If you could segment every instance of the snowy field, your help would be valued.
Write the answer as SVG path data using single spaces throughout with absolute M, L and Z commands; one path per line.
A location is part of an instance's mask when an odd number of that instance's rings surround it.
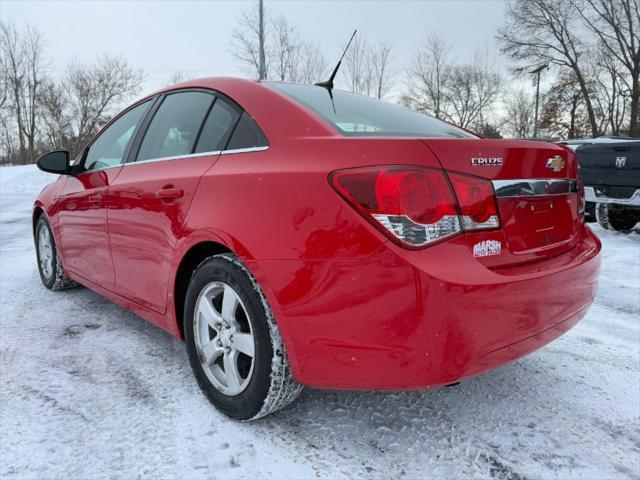
M 182 342 L 86 289 L 53 293 L 40 286 L 30 228 L 31 203 L 44 184 L 54 178 L 29 167 L 0 167 L 0 478 L 55 478 L 331 478 L 430 478 L 565 479 L 640 478 L 640 232 L 624 235 L 593 228 L 603 241 L 603 267 L 598 298 L 585 319 L 573 330 L 545 348 L 514 363 L 451 388 L 400 394 L 331 392 L 307 389 L 292 407 L 254 423 L 241 424 L 226 419 L 208 404 L 192 377 Z

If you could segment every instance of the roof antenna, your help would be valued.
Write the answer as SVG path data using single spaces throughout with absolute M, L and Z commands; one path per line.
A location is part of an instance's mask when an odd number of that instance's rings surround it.
M 316 83 L 315 85 L 323 87 L 330 91 L 335 87 L 333 82 L 336 75 L 341 65 L 341 63 L 345 55 L 357 32 L 357 28 L 353 33 L 348 43 L 347 44 L 341 57 L 333 71 L 330 77 L 327 81 L 321 82 Z
M 341 65 L 341 63 L 357 32 L 357 28 L 353 33 L 342 54 L 330 77 L 327 81 L 315 83 L 316 86 L 320 86 L 327 89 L 332 103 L 334 113 L 336 113 L 333 95 L 332 91 L 334 87 L 334 80 L 337 73 Z

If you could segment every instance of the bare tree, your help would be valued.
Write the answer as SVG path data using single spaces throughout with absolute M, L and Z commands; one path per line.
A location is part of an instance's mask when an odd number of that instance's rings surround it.
M 523 89 L 510 91 L 504 100 L 505 112 L 505 116 L 503 124 L 506 128 L 509 135 L 516 138 L 527 138 L 532 136 L 534 124 L 534 101 L 532 95 Z
M 264 0 L 258 0 L 258 35 L 259 57 L 259 79 L 263 80 L 267 78 L 266 64 L 265 41 L 265 29 Z
M 640 136 L 640 3 L 636 0 L 583 0 L 578 11 L 592 33 L 597 36 L 606 55 L 614 58 L 627 72 L 630 78 L 630 136 Z M 616 82 L 615 75 L 611 77 L 611 67 L 608 71 L 611 78 Z M 609 63 L 609 67 L 614 66 L 616 63 Z M 617 88 L 615 82 L 612 88 Z
M 584 43 L 577 33 L 576 18 L 579 17 L 574 0 L 512 0 L 507 4 L 506 11 L 507 24 L 499 31 L 498 39 L 502 45 L 502 51 L 518 62 L 529 64 L 538 64 L 549 63 L 571 71 L 582 95 L 593 137 L 600 134 L 592 99 L 592 94 L 587 73 L 585 71 L 585 61 L 589 58 Z
M 111 116 L 120 105 L 138 92 L 143 80 L 142 73 L 130 67 L 123 58 L 106 55 L 102 55 L 95 62 L 86 65 L 75 63 L 70 66 L 66 75 L 65 82 L 69 100 L 69 106 L 75 138 L 72 144 L 67 146 L 73 151 L 78 151 L 83 145 Z
M 348 85 L 349 90 L 355 93 L 367 95 L 371 94 L 373 90 L 373 80 L 371 60 L 366 39 L 361 35 L 356 35 L 353 40 L 347 51 L 343 61 L 344 70 L 348 78 Z M 345 42 L 342 48 L 347 47 Z
M 493 116 L 491 109 L 498 98 L 502 83 L 502 78 L 485 48 L 475 52 L 473 62 L 462 64 L 454 64 L 450 61 L 451 47 L 439 34 L 431 33 L 426 38 L 421 49 L 414 57 L 408 75 L 407 89 L 401 101 L 410 108 L 430 114 L 464 128 L 472 128 L 481 129 L 491 127 L 492 132 L 497 134 L 497 130 L 490 123 L 489 117 Z
M 72 64 L 61 79 L 55 80 L 46 75 L 47 62 L 44 56 L 44 43 L 41 34 L 29 26 L 19 29 L 12 25 L 0 24 L 0 83 L 3 87 L 0 93 L 0 153 L 3 162 L 20 163 L 32 162 L 44 149 L 61 148 L 77 151 L 86 140 L 98 130 L 123 103 L 139 90 L 142 80 L 141 73 L 133 69 L 121 58 L 104 55 L 91 64 Z
M 591 129 L 590 120 L 586 108 L 583 94 L 573 72 L 567 72 L 556 80 L 544 97 L 543 102 L 542 114 L 540 120 L 540 128 L 547 131 L 549 136 L 565 138 L 580 138 L 588 134 Z
M 600 130 L 616 136 L 629 133 L 624 129 L 629 123 L 629 109 L 631 94 L 628 74 L 626 76 L 623 68 L 617 58 L 602 50 L 598 63 L 599 70 L 593 81 L 594 97 L 594 107 L 599 116 Z
M 408 72 L 408 78 L 407 91 L 403 98 L 403 103 L 415 110 L 431 114 L 437 118 L 446 118 L 446 92 L 450 77 L 452 66 L 449 58 L 451 47 L 440 34 L 431 32 L 424 40 L 421 48 L 414 56 Z
M 392 86 L 390 69 L 391 55 L 393 47 L 388 41 L 380 39 L 371 45 L 363 35 L 359 34 L 354 37 L 343 61 L 345 73 L 347 74 L 349 90 L 355 93 L 382 98 L 388 93 Z M 343 48 L 347 47 L 345 42 Z
M 171 74 L 168 85 L 173 85 L 181 83 L 197 78 L 197 76 L 195 73 L 187 71 L 175 71 Z
M 454 124 L 463 128 L 470 128 L 479 127 L 487 123 L 487 116 L 491 113 L 490 109 L 495 103 L 501 90 L 502 80 L 487 52 L 481 50 L 476 52 L 473 63 L 464 65 L 457 65 L 452 68 L 450 75 L 450 80 L 446 94 L 446 99 L 449 106 L 448 119 Z
M 233 30 L 231 38 L 231 53 L 233 57 L 258 78 L 268 78 L 269 72 L 269 59 L 267 54 L 264 63 L 264 67 L 261 67 L 261 57 L 267 48 L 267 43 L 262 27 L 261 18 L 264 23 L 268 23 L 268 11 L 261 15 L 259 2 L 255 2 L 250 9 L 242 12 L 238 18 L 238 24 Z
M 73 140 L 74 135 L 68 106 L 69 104 L 69 98 L 66 88 L 62 85 L 49 81 L 44 86 L 40 95 L 40 104 L 42 111 L 41 142 L 44 149 L 49 150 L 66 149 Z
M 0 55 L 3 68 L 3 80 L 6 90 L 2 100 L 3 104 L 2 113 L 5 117 L 2 121 L 3 128 L 8 130 L 7 138 L 14 127 L 17 135 L 17 161 L 23 163 L 35 160 L 39 117 L 40 113 L 38 99 L 45 77 L 44 45 L 42 35 L 32 27 L 26 26 L 22 29 L 10 24 L 0 24 Z
M 288 79 L 292 70 L 293 66 L 294 57 L 298 48 L 297 41 L 297 32 L 284 15 L 279 15 L 270 22 L 272 32 L 273 40 L 271 56 L 271 63 L 276 79 L 283 81 Z
M 290 70 L 288 77 L 289 81 L 297 83 L 313 84 L 324 79 L 327 71 L 328 63 L 320 46 L 318 43 L 310 40 L 300 40 L 293 50 L 292 55 Z
M 390 70 L 389 68 L 392 56 L 391 55 L 393 47 L 390 43 L 384 40 L 379 40 L 370 48 L 371 65 L 375 97 L 381 99 L 385 97 L 392 87 Z
M 303 38 L 298 29 L 283 15 L 272 16 L 265 12 L 265 41 L 264 45 L 266 61 L 266 73 L 261 77 L 260 68 L 259 15 L 256 6 L 250 10 L 243 12 L 239 18 L 239 22 L 232 35 L 231 51 L 234 57 L 259 78 L 266 78 L 295 82 L 312 83 L 320 81 L 327 66 L 326 60 L 318 44 L 308 39 Z

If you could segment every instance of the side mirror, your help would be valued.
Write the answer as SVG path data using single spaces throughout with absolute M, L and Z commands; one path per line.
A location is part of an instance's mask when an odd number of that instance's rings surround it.
M 41 170 L 45 172 L 57 174 L 70 174 L 70 168 L 69 151 L 54 151 L 45 154 L 39 157 L 36 162 L 37 167 Z

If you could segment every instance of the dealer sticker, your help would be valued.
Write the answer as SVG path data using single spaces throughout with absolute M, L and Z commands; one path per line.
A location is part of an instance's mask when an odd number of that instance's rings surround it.
M 473 257 L 483 257 L 495 255 L 499 255 L 501 252 L 501 248 L 502 246 L 500 241 L 492 240 L 486 240 L 475 244 L 473 248 Z

